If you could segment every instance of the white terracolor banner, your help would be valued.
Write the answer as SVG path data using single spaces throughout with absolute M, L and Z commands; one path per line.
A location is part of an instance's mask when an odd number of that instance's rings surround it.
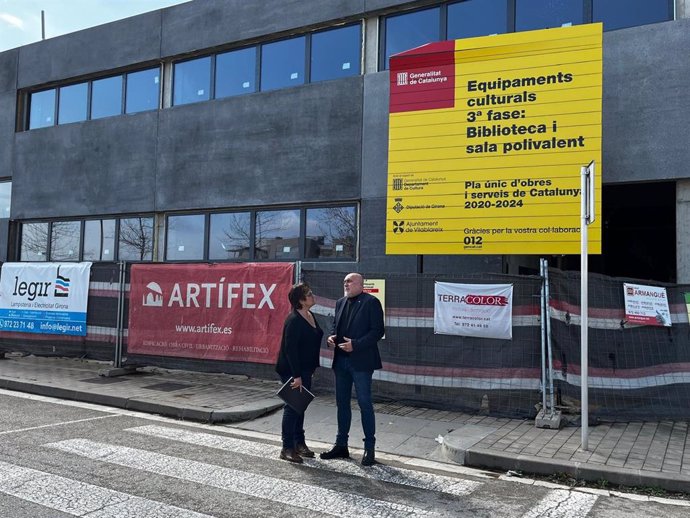
M 441 334 L 504 339 L 512 339 L 512 302 L 513 286 L 509 284 L 466 284 L 435 282 L 434 329 L 435 334 Z
M 83 336 L 87 334 L 86 318 L 91 262 L 73 263 L 30 263 L 4 263 L 0 275 L 0 331 Z

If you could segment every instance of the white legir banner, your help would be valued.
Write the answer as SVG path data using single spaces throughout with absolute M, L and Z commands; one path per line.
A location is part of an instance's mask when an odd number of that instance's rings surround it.
M 671 319 L 666 289 L 667 288 L 625 283 L 624 284 L 625 319 L 632 324 L 671 327 Z
M 4 263 L 0 275 L 0 331 L 86 336 L 87 332 L 86 318 L 91 261 L 79 263 Z
M 513 284 L 466 284 L 435 282 L 434 333 L 443 334 L 502 339 L 512 339 L 512 306 Z

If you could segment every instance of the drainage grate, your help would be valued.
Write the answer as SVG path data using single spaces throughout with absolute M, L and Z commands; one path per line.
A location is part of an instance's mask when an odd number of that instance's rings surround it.
M 163 382 L 165 383 L 160 383 L 143 387 L 145 389 L 167 392 L 175 391 L 177 390 L 193 388 L 194 385 L 183 384 L 179 383 L 169 382 Z
M 80 382 L 96 384 L 110 384 L 127 381 L 129 380 L 127 378 L 115 377 L 108 377 L 98 376 L 100 377 L 80 380 Z

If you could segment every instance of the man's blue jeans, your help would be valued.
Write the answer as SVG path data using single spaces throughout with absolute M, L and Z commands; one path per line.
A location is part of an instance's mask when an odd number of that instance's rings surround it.
M 283 448 L 293 449 L 299 444 L 305 444 L 304 418 L 304 414 L 301 414 L 292 409 L 289 405 L 284 405 L 281 434 L 282 436 Z M 302 384 L 306 389 L 311 390 L 312 372 L 304 372 L 301 376 Z M 284 383 L 291 377 L 289 376 L 281 376 L 281 381 Z
M 347 446 L 352 415 L 351 408 L 351 400 L 352 386 L 354 383 L 358 404 L 360 409 L 362 425 L 364 433 L 364 449 L 374 449 L 375 443 L 375 418 L 372 400 L 372 381 L 373 371 L 354 371 L 349 357 L 340 357 L 337 362 L 335 369 L 337 414 L 338 430 L 336 438 L 336 445 Z

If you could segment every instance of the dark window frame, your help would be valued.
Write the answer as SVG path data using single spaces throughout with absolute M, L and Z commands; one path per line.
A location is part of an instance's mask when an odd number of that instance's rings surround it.
M 310 84 L 310 65 L 307 61 L 307 56 L 310 52 L 311 33 L 302 33 L 300 34 L 295 34 L 277 39 L 264 41 L 258 44 L 259 64 L 259 81 L 257 84 L 257 93 L 262 92 L 271 92 Z M 261 68 L 263 65 L 263 50 L 264 46 L 270 45 L 292 40 L 296 40 L 300 38 L 304 38 L 305 53 L 304 60 L 304 81 L 294 86 L 284 86 L 267 90 L 263 90 L 263 77 Z
M 260 80 L 260 56 L 261 54 L 259 49 L 260 45 L 256 44 L 236 47 L 213 54 L 213 68 L 212 72 L 213 80 L 213 96 L 211 100 L 222 99 L 227 99 L 244 95 L 248 95 L 260 92 L 259 88 Z M 227 95 L 220 98 L 217 97 L 217 60 L 218 56 L 242 51 L 252 49 L 254 50 L 254 73 L 253 77 L 254 85 L 254 91 L 241 94 Z
M 28 101 L 27 102 L 27 108 L 25 116 L 25 120 L 23 125 L 26 131 L 45 128 L 52 127 L 57 125 L 57 113 L 58 115 L 57 107 L 58 103 L 57 102 L 59 87 L 57 86 L 52 86 L 54 87 L 38 89 L 27 92 Z M 52 124 L 35 128 L 30 128 L 33 95 L 53 90 L 54 92 L 53 111 Z
M 80 262 L 82 259 L 83 242 L 84 228 L 84 221 L 80 219 L 57 219 L 49 221 L 48 247 L 49 251 L 47 257 L 47 262 Z M 55 223 L 74 223 L 79 225 L 79 245 L 77 248 L 76 258 L 72 259 L 55 259 L 52 257 L 53 251 L 53 231 Z
M 248 262 L 254 260 L 254 250 L 252 246 L 254 242 L 254 232 L 255 210 L 238 208 L 238 209 L 218 211 L 210 211 L 206 214 L 208 215 L 207 224 L 205 231 L 206 240 L 205 255 L 207 261 L 215 263 L 218 262 Z M 214 215 L 222 215 L 225 214 L 249 214 L 249 230 L 247 247 L 249 256 L 245 259 L 239 258 L 217 259 L 210 259 L 210 252 L 211 228 L 211 220 Z
M 169 263 L 192 262 L 197 262 L 208 261 L 208 247 L 210 224 L 210 212 L 200 211 L 194 211 L 196 212 L 174 213 L 166 213 L 164 217 L 164 222 L 163 261 Z M 187 216 L 203 216 L 204 226 L 202 244 L 202 259 L 168 259 L 169 223 L 170 218 L 179 217 L 184 217 Z
M 118 236 L 119 226 L 119 218 L 115 216 L 112 217 L 104 216 L 102 217 L 89 217 L 82 220 L 81 241 L 80 261 L 88 261 L 100 263 L 117 262 L 117 249 L 119 242 Z M 84 259 L 84 247 L 86 240 L 86 227 L 87 223 L 97 221 L 95 222 L 112 221 L 114 222 L 113 234 L 112 259 L 104 260 Z M 102 246 L 103 246 L 104 236 L 101 232 L 101 247 L 100 252 L 103 253 Z
M 92 80 L 86 80 L 88 81 L 69 82 L 71 83 L 61 84 L 56 87 L 56 121 L 55 125 L 59 126 L 66 124 L 71 124 L 84 122 L 90 119 L 90 104 L 91 84 Z M 86 112 L 85 119 L 76 121 L 64 122 L 66 123 L 61 122 L 59 117 L 61 100 L 61 89 L 85 84 L 87 88 L 86 95 Z
M 317 30 L 309 33 L 309 37 L 307 51 L 307 64 L 309 72 L 307 84 L 313 84 L 311 67 L 312 55 L 312 36 L 328 32 L 351 27 L 359 27 L 359 40 L 360 46 L 359 51 L 359 60 L 357 64 L 359 70 L 356 75 L 362 75 L 364 67 L 363 64 L 363 55 L 362 51 L 364 44 L 363 38 L 365 33 L 363 24 L 360 22 L 349 23 L 341 24 L 343 25 L 332 26 Z M 322 80 L 316 81 L 321 82 Z
M 161 104 L 163 84 L 164 84 L 163 71 L 161 64 L 154 66 L 150 66 L 128 70 L 122 73 L 123 79 L 122 111 L 122 115 L 135 115 L 161 109 Z M 127 90 L 129 75 L 152 70 L 157 70 L 159 78 L 158 89 L 158 97 L 156 103 L 156 108 L 146 110 L 142 110 L 130 113 L 127 112 Z
M 171 69 L 172 77 L 170 84 L 171 94 L 170 92 L 171 107 L 179 106 L 183 106 L 191 104 L 196 104 L 202 102 L 207 102 L 215 99 L 215 71 L 216 57 L 217 53 L 205 54 L 177 60 L 173 61 Z M 178 104 L 175 103 L 175 89 L 176 69 L 177 65 L 186 63 L 197 60 L 205 59 L 206 58 L 210 58 L 209 67 L 210 67 L 209 74 L 209 98 L 204 100 L 190 102 Z
M 127 73 L 123 73 L 121 74 L 113 74 L 101 77 L 91 79 L 89 82 L 88 107 L 87 120 L 99 120 L 103 118 L 125 115 L 125 103 L 126 85 L 125 85 Z M 92 108 L 93 86 L 93 82 L 110 79 L 120 77 L 121 79 L 120 106 L 119 111 L 117 114 L 104 117 L 100 117 L 96 119 L 92 119 Z

